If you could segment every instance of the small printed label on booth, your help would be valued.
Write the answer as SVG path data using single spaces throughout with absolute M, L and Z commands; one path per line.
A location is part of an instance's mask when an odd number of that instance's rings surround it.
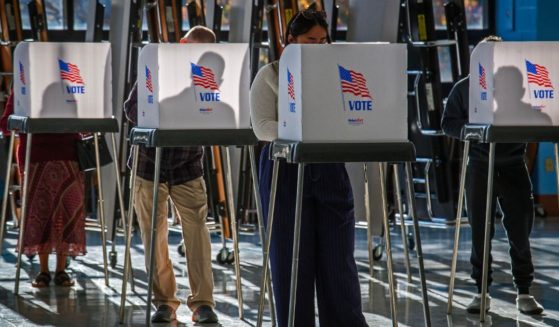
M 363 125 L 365 120 L 362 118 L 349 118 L 348 121 L 349 125 L 354 126 L 359 126 Z
M 289 69 L 287 69 L 287 79 L 288 85 L 287 83 L 287 88 L 289 99 L 289 112 L 294 113 L 296 112 L 296 106 L 294 82 L 294 78 Z
M 74 102 L 78 101 L 72 96 L 86 94 L 85 84 L 80 72 L 80 70 L 77 65 L 65 61 L 59 58 L 58 61 L 60 76 L 62 82 L 65 81 L 67 83 L 63 83 L 64 87 L 64 92 L 68 95 L 73 97 L 66 99 L 66 102 Z
M 527 79 L 529 88 L 530 99 L 533 101 L 532 108 L 536 110 L 543 110 L 546 106 L 544 101 L 554 99 L 554 89 L 553 84 L 550 78 L 549 73 L 546 67 L 525 59 Z
M 372 111 L 373 107 L 373 99 L 368 88 L 366 79 L 362 73 L 349 69 L 345 68 L 338 64 L 339 78 L 340 76 L 341 93 L 344 111 Z
M 487 87 L 486 76 L 487 76 L 485 68 L 480 64 L 482 63 L 478 63 L 479 67 L 479 85 L 482 91 L 480 93 L 480 99 L 483 101 L 487 101 Z

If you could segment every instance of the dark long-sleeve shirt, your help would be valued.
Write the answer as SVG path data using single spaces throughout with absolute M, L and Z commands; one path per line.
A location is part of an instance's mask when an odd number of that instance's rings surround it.
M 466 77 L 455 84 L 449 95 L 443 115 L 441 126 L 446 135 L 454 138 L 461 139 L 463 127 L 469 122 L 469 77 Z M 495 154 L 495 163 L 499 165 L 516 163 L 523 160 L 526 149 L 526 143 L 502 143 L 496 145 Z M 473 161 L 488 162 L 489 144 L 473 144 L 470 149 L 469 159 Z
M 33 134 L 32 140 L 31 159 L 31 163 L 60 160 L 77 161 L 76 143 L 80 138 L 79 134 L 75 133 L 43 133 L 41 134 Z M 14 96 L 12 92 L 7 101 L 0 122 L 0 127 L 4 135 L 9 135 L 10 132 L 7 128 L 8 117 L 14 113 Z M 22 169 L 25 158 L 27 134 L 19 133 L 20 141 L 17 151 L 17 160 Z
M 175 147 L 173 148 L 163 148 L 162 152 L 160 178 L 160 183 L 167 183 L 170 185 L 176 185 L 184 183 L 202 176 L 203 174 L 203 166 L 202 162 L 203 154 L 203 147 Z M 154 177 L 155 163 L 155 148 L 150 148 L 140 145 L 139 150 L 139 158 L 137 171 L 137 175 L 142 178 L 148 180 L 153 181 Z M 127 119 L 135 126 L 137 123 L 137 104 L 138 102 L 137 81 L 124 105 L 124 109 Z M 132 153 L 127 163 L 131 168 L 132 160 Z

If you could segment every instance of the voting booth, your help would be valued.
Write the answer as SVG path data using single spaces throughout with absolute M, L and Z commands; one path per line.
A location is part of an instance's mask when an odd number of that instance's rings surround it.
M 471 142 L 489 143 L 488 159 L 486 205 L 484 248 L 481 288 L 480 321 L 484 322 L 486 318 L 488 280 L 491 219 L 491 208 L 494 202 L 493 195 L 493 180 L 497 143 L 554 142 L 556 151 L 555 168 L 559 168 L 559 149 L 557 145 L 559 138 L 559 103 L 555 89 L 559 79 L 559 42 L 485 42 L 478 45 L 473 51 L 470 62 L 469 99 L 469 123 L 463 127 L 462 138 L 465 143 L 462 158 L 468 158 Z M 456 227 L 449 288 L 448 314 L 452 312 L 452 300 L 456 270 L 460 229 Z M 467 161 L 463 160 L 461 171 L 459 201 L 456 216 L 457 222 L 462 218 Z
M 294 44 L 287 46 L 280 59 L 279 82 L 278 129 L 279 139 L 313 143 L 342 142 L 362 143 L 375 141 L 384 142 L 407 141 L 407 50 L 404 44 L 361 43 L 357 44 L 308 45 Z
M 11 163 L 16 133 L 27 135 L 26 153 L 23 171 L 21 213 L 14 293 L 18 295 L 22 257 L 22 247 L 26 226 L 29 174 L 33 140 L 34 134 L 53 133 L 110 133 L 113 159 L 118 157 L 115 134 L 119 129 L 119 124 L 112 111 L 112 79 L 110 43 L 72 43 L 20 42 L 14 51 L 14 113 L 8 117 L 7 126 L 11 132 L 8 156 L 6 162 Z M 103 251 L 103 267 L 106 286 L 109 286 L 108 258 L 106 249 L 105 214 L 108 205 L 104 200 L 102 171 L 100 162 L 98 137 L 93 137 L 97 175 L 97 189 L 98 213 Z M 122 224 L 126 225 L 120 180 L 120 171 L 117 160 L 113 160 L 115 179 Z M 4 225 L 7 202 L 7 192 L 3 193 L 0 226 Z M 5 175 L 10 177 L 12 164 L 8 164 Z M 5 230 L 0 227 L 0 244 Z M 8 183 L 3 187 L 7 191 Z
M 139 145 L 155 149 L 155 162 L 154 185 L 159 182 L 162 149 L 166 147 L 212 146 L 212 153 L 223 153 L 222 163 L 225 180 L 225 192 L 231 224 L 238 305 L 239 317 L 243 319 L 243 305 L 239 251 L 235 213 L 231 164 L 229 146 L 249 146 L 253 178 L 257 177 L 254 156 L 254 147 L 258 142 L 250 125 L 249 91 L 250 85 L 249 56 L 249 44 L 198 44 L 148 44 L 141 50 L 138 61 L 138 124 L 130 131 L 130 141 L 133 146 L 134 157 L 132 166 L 131 181 L 135 180 L 137 168 Z M 122 285 L 120 321 L 124 320 L 124 308 L 126 301 L 126 292 L 127 276 L 131 268 L 129 263 L 132 230 L 129 224 L 127 238 L 124 280 Z M 153 276 L 155 262 L 152 254 L 149 261 L 147 298 L 151 298 Z M 225 233 L 221 233 L 223 248 L 218 256 L 222 259 L 226 249 Z M 150 324 L 151 305 L 148 305 L 146 312 L 146 324 Z M 157 246 L 154 242 L 150 247 L 148 253 L 157 253 Z M 159 196 L 157 190 L 153 195 L 153 203 L 157 206 Z M 152 226 L 156 225 L 156 213 L 152 211 Z M 134 204 L 133 192 L 128 203 Z M 223 231 L 223 220 L 219 220 Z M 151 238 L 155 239 L 154 229 Z
M 485 42 L 478 45 L 472 53 L 470 64 L 470 78 L 469 113 L 470 123 L 483 124 L 491 124 L 497 126 L 559 126 L 559 95 L 555 89 L 559 84 L 559 42 Z
M 249 60 L 248 44 L 148 44 L 141 51 L 138 63 L 138 127 L 147 128 L 156 128 L 164 130 L 215 129 L 250 129 L 249 101 L 248 97 L 250 85 Z
M 111 52 L 109 43 L 59 43 L 37 42 L 20 42 L 14 50 L 14 111 L 15 115 L 33 118 L 92 118 L 99 119 L 112 117 L 112 91 Z
M 416 160 L 415 147 L 407 138 L 408 123 L 407 118 L 407 45 L 380 43 L 322 45 L 312 44 L 295 44 L 287 46 L 281 56 L 279 68 L 278 111 L 278 138 L 270 146 L 271 156 L 274 160 L 268 214 L 268 226 L 273 226 L 275 197 L 278 184 L 279 168 L 278 159 L 298 166 L 295 209 L 293 253 L 288 324 L 293 327 L 295 320 L 295 296 L 297 288 L 303 197 L 303 183 L 306 164 L 328 163 L 371 162 L 389 163 L 394 172 L 395 193 L 399 194 L 399 164 L 405 164 L 408 204 L 415 234 L 425 324 L 430 327 L 430 313 L 419 228 L 416 211 L 411 162 Z M 391 312 L 393 321 L 397 321 L 397 309 L 395 283 L 392 261 L 390 233 L 384 233 L 386 248 Z M 384 229 L 389 231 L 385 171 L 385 164 L 379 164 L 380 193 Z M 260 288 L 264 290 L 268 278 L 268 263 L 272 229 L 268 229 L 265 244 L 262 278 Z M 260 293 L 258 324 L 262 318 L 264 292 Z M 368 239 L 370 270 L 372 275 L 372 243 Z M 364 191 L 365 203 L 369 201 L 369 193 Z M 366 214 L 370 230 L 370 214 Z M 368 167 L 364 164 L 364 173 Z

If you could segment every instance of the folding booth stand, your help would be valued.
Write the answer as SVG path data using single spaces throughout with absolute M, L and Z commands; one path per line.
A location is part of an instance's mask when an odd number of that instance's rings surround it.
M 304 171 L 305 165 L 311 163 L 362 162 L 384 162 L 389 163 L 393 166 L 397 185 L 399 185 L 399 179 L 397 165 L 405 162 L 407 193 L 417 244 L 417 249 L 422 292 L 425 323 L 427 327 L 431 325 L 426 281 L 425 276 L 419 226 L 415 209 L 415 197 L 413 191 L 411 168 L 411 164 L 415 159 L 415 149 L 412 143 L 369 143 L 353 144 L 335 143 L 331 144 L 325 143 L 317 143 L 313 144 L 279 140 L 273 143 L 271 154 L 274 161 L 268 221 L 268 234 L 266 238 L 265 256 L 264 260 L 268 261 L 270 243 L 272 232 L 274 207 L 279 167 L 278 160 L 285 160 L 289 163 L 297 164 L 298 168 L 293 255 L 290 295 L 289 326 L 294 326 L 298 268 L 303 189 Z M 396 294 L 395 287 L 396 282 L 394 277 L 388 217 L 386 209 L 386 194 L 385 173 L 383 165 L 380 165 L 381 184 L 383 208 L 383 223 L 385 230 L 385 235 L 389 284 L 389 288 L 391 296 L 391 313 L 394 327 L 398 325 L 397 320 Z M 264 279 L 268 279 L 266 264 L 264 270 Z
M 151 240 L 155 240 L 156 228 L 157 206 L 161 158 L 161 151 L 163 147 L 208 146 L 217 145 L 222 146 L 225 154 L 225 168 L 227 201 L 231 219 L 235 258 L 235 269 L 237 296 L 239 303 L 239 316 L 243 320 L 243 305 L 240 270 L 240 262 L 232 182 L 230 155 L 228 146 L 253 146 L 258 142 L 252 130 L 166 130 L 139 128 L 133 128 L 130 135 L 130 139 L 133 146 L 134 155 L 132 177 L 133 182 L 136 177 L 138 154 L 138 145 L 142 144 L 148 147 L 156 148 L 153 204 Z M 151 299 L 154 264 L 154 254 L 157 249 L 152 241 L 148 250 L 150 267 L 148 274 L 148 305 L 146 313 L 146 323 L 150 325 Z M 128 264 L 130 256 L 131 224 L 128 224 L 125 258 L 125 266 L 123 286 L 121 297 L 121 315 L 125 304 L 127 278 L 130 268 Z M 130 205 L 133 209 L 134 191 L 131 195 Z
M 27 140 L 26 157 L 24 167 L 22 198 L 22 212 L 18 246 L 18 255 L 16 267 L 16 276 L 15 293 L 18 294 L 19 286 L 23 238 L 25 231 L 25 222 L 27 210 L 27 201 L 29 176 L 28 175 L 29 169 L 32 139 L 33 134 L 40 133 L 76 133 L 81 132 L 104 133 L 110 133 L 114 143 L 114 133 L 118 132 L 118 124 L 116 119 L 65 119 L 33 118 L 11 115 L 8 121 L 8 129 L 17 132 L 27 134 Z M 105 222 L 104 213 L 102 209 L 104 205 L 102 186 L 102 182 L 99 158 L 99 149 L 97 137 L 95 139 L 96 161 L 97 171 L 99 215 L 103 250 L 103 259 L 105 279 L 105 285 L 109 285 L 107 260 L 106 245 Z M 5 192 L 2 207 L 2 220 L 1 225 L 4 226 L 6 204 L 7 202 L 7 194 Z M 10 137 L 10 149 L 13 149 L 15 138 L 13 134 Z M 7 159 L 9 163 L 12 159 L 12 152 L 10 152 Z M 113 146 L 113 156 L 117 157 L 115 148 Z M 8 165 L 7 174 L 10 174 L 10 167 Z
M 487 291 L 487 283 L 489 267 L 489 258 L 492 203 L 493 193 L 493 185 L 495 154 L 495 144 L 500 143 L 555 142 L 555 161 L 556 173 L 559 162 L 557 154 L 557 142 L 559 142 L 559 127 L 549 126 L 500 126 L 488 125 L 470 124 L 465 126 L 463 132 L 465 144 L 464 149 L 464 158 L 468 157 L 469 149 L 472 142 L 489 143 L 488 179 L 484 244 L 483 269 L 482 287 L 480 317 L 481 322 L 485 321 L 486 313 L 485 309 L 487 304 L 485 298 Z M 458 224 L 456 227 L 450 284 L 449 289 L 448 314 L 452 313 L 452 299 L 458 250 L 459 236 L 460 228 Z M 465 159 L 462 164 L 460 180 L 460 199 L 457 213 L 457 217 L 462 214 L 463 204 L 463 195 L 465 184 L 465 180 L 467 163 L 467 159 Z

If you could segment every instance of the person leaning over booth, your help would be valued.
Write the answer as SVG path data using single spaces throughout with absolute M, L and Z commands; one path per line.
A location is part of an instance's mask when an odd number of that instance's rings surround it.
M 355 228 L 353 196 L 351 186 L 344 164 L 310 164 L 306 166 L 303 198 L 300 255 L 295 320 L 295 326 L 315 326 L 315 285 L 318 302 L 320 326 L 349 326 L 353 327 L 368 326 L 362 313 L 360 288 L 354 254 L 354 238 Z M 270 255 L 273 287 L 279 327 L 287 326 L 289 302 L 297 178 L 297 165 L 281 162 L 278 185 Z M 276 140 L 278 136 L 278 71 L 279 63 L 275 61 L 262 68 L 258 73 L 252 85 L 250 96 L 251 118 L 255 134 L 261 140 L 269 142 Z M 324 13 L 308 10 L 297 13 L 288 23 L 286 37 L 287 43 L 322 44 L 329 43 L 328 28 Z M 270 143 L 262 151 L 260 161 L 260 186 L 264 215 L 267 216 L 273 162 L 269 159 Z
M 187 268 L 191 293 L 188 297 L 187 304 L 193 312 L 192 321 L 202 323 L 215 323 L 218 319 L 213 309 L 215 305 L 213 294 L 214 283 L 211 262 L 211 242 L 208 228 L 206 227 L 207 209 L 206 187 L 203 177 L 203 148 L 199 146 L 189 147 L 164 148 L 162 152 L 157 217 L 157 232 L 156 236 L 157 250 L 155 257 L 155 271 L 153 278 L 154 303 L 158 308 L 151 318 L 151 322 L 170 322 L 176 319 L 176 311 L 181 302 L 176 296 L 177 289 L 173 267 L 168 254 L 168 241 L 167 204 L 169 197 L 177 209 L 181 222 L 187 262 Z M 155 153 L 155 148 L 150 148 L 140 145 L 135 190 L 136 199 L 134 205 L 140 227 L 142 241 L 145 249 L 149 249 L 151 233 L 151 212 L 152 208 Z M 215 43 L 216 39 L 212 30 L 201 26 L 195 26 L 182 38 L 180 43 Z M 137 81 L 124 105 L 127 119 L 134 125 L 137 121 Z M 145 256 L 146 269 L 149 269 L 149 257 L 146 251 Z M 128 163 L 131 167 L 133 154 L 131 153 Z
M 495 204 L 497 197 L 504 215 L 502 220 L 509 242 L 513 280 L 517 290 L 516 306 L 519 311 L 526 314 L 540 314 L 545 309 L 531 296 L 529 291 L 534 278 L 534 269 L 532 261 L 529 238 L 532 228 L 534 217 L 534 205 L 531 181 L 527 170 L 524 156 L 526 149 L 526 143 L 516 143 L 506 144 L 496 144 L 495 157 L 494 191 L 492 211 L 491 240 L 494 236 L 495 230 L 494 220 L 495 216 Z M 472 144 L 469 153 L 466 184 L 466 202 L 468 217 L 472 230 L 472 244 L 470 261 L 472 265 L 472 277 L 476 284 L 478 293 L 467 307 L 467 313 L 480 313 L 481 297 L 486 204 L 489 144 Z M 442 128 L 446 135 L 454 138 L 461 139 L 464 125 L 468 123 L 469 117 L 469 76 L 456 83 L 451 91 L 442 118 Z M 494 36 L 488 36 L 481 42 L 497 42 L 502 41 L 500 37 Z M 488 287 L 492 281 L 490 267 L 488 278 Z M 490 307 L 490 299 L 489 295 L 486 302 L 488 311 Z M 491 267 L 492 257 L 490 256 L 489 263 Z
M 74 282 L 65 271 L 67 255 L 73 257 L 86 254 L 85 232 L 84 177 L 78 166 L 78 159 L 76 149 L 80 137 L 78 133 L 66 134 L 33 134 L 31 155 L 29 168 L 27 200 L 27 213 L 25 221 L 25 231 L 21 248 L 26 256 L 39 255 L 40 271 L 33 280 L 32 286 L 38 288 L 48 287 L 52 279 L 50 274 L 48 258 L 50 253 L 56 253 L 56 262 L 54 278 L 55 285 L 62 286 L 73 286 Z M 17 151 L 17 159 L 19 174 L 23 177 L 27 139 L 27 134 L 20 134 L 20 141 Z M 14 113 L 14 96 L 12 92 L 9 97 L 0 122 L 0 127 L 5 135 L 11 133 L 7 129 L 7 121 L 9 116 Z

